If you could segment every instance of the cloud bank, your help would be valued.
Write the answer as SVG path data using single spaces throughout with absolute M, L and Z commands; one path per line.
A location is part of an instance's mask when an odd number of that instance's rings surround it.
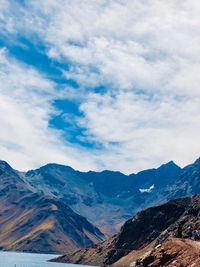
M 29 168 L 37 167 L 43 164 L 56 161 L 62 163 L 67 163 L 77 168 L 88 168 L 94 164 L 89 157 L 83 157 L 81 149 L 71 146 L 67 141 L 63 142 L 60 132 L 54 129 L 49 128 L 48 122 L 52 115 L 58 111 L 52 107 L 52 100 L 59 97 L 58 91 L 55 89 L 56 85 L 44 77 L 34 69 L 22 64 L 10 57 L 5 49 L 0 49 L 0 105 L 0 123 L 1 127 L 0 136 L 0 151 L 1 159 L 7 160 L 15 167 L 21 170 Z M 86 151 L 83 156 L 86 156 Z M 59 96 L 62 98 L 62 94 Z
M 22 84 L 18 83 L 18 101 L 25 106 L 30 104 L 29 88 L 36 86 L 37 95 L 42 94 L 40 109 L 42 120 L 35 119 L 36 126 L 35 131 L 40 128 L 40 133 L 36 135 L 40 144 L 45 143 L 49 149 L 41 158 L 41 162 L 53 159 L 47 156 L 55 150 L 54 161 L 65 162 L 79 167 L 79 150 L 86 159 L 87 165 L 82 164 L 81 169 L 93 168 L 100 169 L 104 168 L 119 169 L 126 172 L 130 172 L 154 166 L 172 159 L 183 166 L 199 157 L 200 145 L 200 88 L 200 46 L 200 20 L 199 16 L 200 4 L 195 0 L 171 0 L 167 1 L 155 0 L 126 0 L 92 1 L 86 0 L 30 1 L 1 1 L 0 27 L 3 37 L 16 42 L 21 37 L 31 40 L 35 45 L 42 44 L 48 57 L 55 62 L 66 63 L 68 67 L 62 67 L 62 77 L 76 82 L 79 88 L 66 90 L 65 97 L 79 103 L 79 108 L 83 115 L 75 119 L 74 123 L 85 130 L 80 139 L 96 144 L 95 148 L 86 150 L 77 144 L 74 148 L 67 140 L 63 140 L 57 131 L 48 127 L 48 122 L 52 114 L 51 100 L 55 99 L 57 85 L 31 70 L 30 82 L 26 83 L 26 79 L 21 76 Z M 13 77 L 7 86 L 6 90 L 10 96 L 15 81 Z M 39 152 L 35 152 L 33 159 L 29 156 L 30 161 L 27 166 L 36 158 Z M 18 154 L 20 150 L 8 148 L 7 153 L 14 151 Z M 30 115 L 28 120 L 31 125 L 35 116 Z M 34 84 L 32 76 L 40 81 Z M 70 149 L 70 153 L 65 153 L 62 149 Z M 20 90 L 24 90 L 22 99 Z M 15 139 L 15 144 L 22 144 Z M 4 107 L 10 109 L 11 104 Z M 27 155 L 22 148 L 22 154 Z M 17 125 L 10 127 L 15 129 Z

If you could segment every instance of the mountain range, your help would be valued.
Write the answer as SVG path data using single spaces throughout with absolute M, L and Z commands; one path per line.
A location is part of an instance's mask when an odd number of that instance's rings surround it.
M 15 250 L 30 252 L 57 253 L 64 253 L 75 250 L 80 247 L 85 247 L 102 240 L 104 236 L 98 229 L 84 218 L 76 213 L 68 206 L 66 204 L 55 198 L 49 197 L 43 194 L 32 191 L 30 186 L 23 181 L 18 173 L 14 170 L 5 162 L 0 161 L 0 249 Z
M 156 169 L 145 170 L 137 174 L 125 175 L 119 172 L 108 171 L 98 172 L 89 171 L 85 172 L 76 171 L 70 167 L 54 164 L 49 164 L 38 169 L 22 173 L 21 176 L 26 183 L 30 185 L 35 192 L 39 191 L 48 196 L 55 197 L 71 207 L 74 211 L 85 217 L 99 228 L 104 234 L 108 236 L 118 231 L 123 223 L 137 211 L 158 202 L 165 201 L 168 199 L 162 197 L 162 190 L 176 181 L 182 170 L 174 162 L 169 162 Z M 157 197 L 160 192 L 160 198 Z
M 99 172 L 83 172 L 77 171 L 70 167 L 57 164 L 48 164 L 38 169 L 25 172 L 20 172 L 12 168 L 9 164 L 4 161 L 0 161 L 0 245 L 1 249 L 39 252 L 52 253 L 64 253 L 73 251 L 78 248 L 92 245 L 118 232 L 121 226 L 138 211 L 163 203 L 175 198 L 200 193 L 199 181 L 200 177 L 200 158 L 196 162 L 182 169 L 172 161 L 163 165 L 158 168 L 143 171 L 136 174 L 126 175 L 120 172 L 107 171 Z

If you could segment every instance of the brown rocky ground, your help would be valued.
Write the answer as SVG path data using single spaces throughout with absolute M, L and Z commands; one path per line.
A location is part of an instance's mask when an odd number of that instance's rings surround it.
M 162 267 L 199 267 L 200 265 L 200 242 L 186 239 L 169 238 L 171 239 L 167 240 L 156 248 L 150 252 L 150 254 L 142 259 L 143 260 L 138 260 L 134 263 L 132 262 L 131 266 L 135 266 Z
M 171 201 L 163 205 L 147 209 L 135 215 L 132 219 L 127 221 L 120 230 L 119 234 L 114 236 L 106 241 L 86 249 L 77 251 L 71 254 L 65 255 L 54 260 L 58 262 L 77 263 L 82 264 L 104 266 L 136 266 L 135 264 L 137 259 L 141 259 L 139 266 L 146 266 L 159 267 L 163 266 L 190 267 L 190 262 L 196 266 L 200 267 L 199 256 L 199 243 L 194 241 L 186 240 L 180 240 L 173 237 L 176 232 L 178 224 L 181 224 L 184 232 L 189 225 L 199 229 L 200 225 L 200 195 L 194 195 L 196 196 Z M 168 265 L 170 264 L 178 264 L 176 265 Z

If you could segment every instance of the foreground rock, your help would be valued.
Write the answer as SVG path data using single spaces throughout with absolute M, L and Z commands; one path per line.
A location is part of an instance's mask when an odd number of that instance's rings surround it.
M 127 221 L 121 229 L 120 233 L 116 235 L 104 242 L 87 249 L 81 250 L 58 258 L 54 261 L 63 262 L 85 264 L 104 266 L 108 265 L 121 266 L 135 266 L 138 259 L 143 259 L 139 262 L 145 266 L 163 266 L 158 264 L 159 252 L 157 245 L 163 244 L 166 255 L 172 254 L 171 260 L 179 260 L 180 257 L 193 259 L 190 256 L 191 251 L 187 250 L 190 244 L 183 240 L 182 243 L 171 238 L 175 233 L 178 225 L 181 223 L 184 231 L 189 225 L 195 228 L 200 226 L 200 195 L 171 201 L 163 205 L 147 209 L 136 214 L 132 219 Z M 195 249 L 194 254 L 198 251 L 199 247 L 194 245 Z M 183 254 L 181 251 L 181 247 L 185 244 Z M 181 265 L 162 265 L 165 266 L 183 266 Z M 177 246 L 173 246 L 176 242 Z M 149 265 L 154 263 L 154 265 Z
M 200 242 L 191 240 L 185 239 L 170 238 L 164 242 L 159 246 L 151 251 L 149 255 L 140 260 L 137 260 L 134 265 L 132 262 L 132 266 L 138 266 L 160 267 L 158 266 L 167 267 L 199 267 L 200 265 Z

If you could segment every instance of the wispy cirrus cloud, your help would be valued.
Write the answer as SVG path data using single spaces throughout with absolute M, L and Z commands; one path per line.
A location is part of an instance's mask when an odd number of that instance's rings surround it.
M 200 5 L 196 0 L 142 1 L 136 0 L 84 1 L 78 0 L 72 1 L 66 0 L 50 1 L 28 0 L 21 6 L 20 1 L 0 1 L 2 9 L 0 20 L 0 29 L 4 30 L 3 34 L 9 38 L 17 39 L 22 36 L 32 41 L 34 45 L 43 44 L 44 52 L 52 61 L 62 63 L 60 70 L 63 79 L 72 80 L 77 84 L 77 88 L 68 88 L 65 97 L 77 103 L 82 115 L 78 118 L 72 115 L 74 124 L 82 129 L 80 140 L 97 144 L 95 148 L 88 148 L 87 152 L 91 162 L 97 162 L 96 168 L 112 168 L 116 166 L 121 170 L 128 172 L 159 164 L 172 159 L 183 165 L 199 156 L 200 146 L 199 138 L 200 132 L 199 119 L 200 88 L 199 90 L 200 78 L 199 74 L 200 66 L 199 30 L 200 20 L 199 16 Z M 14 3 L 19 7 L 12 12 Z M 60 161 L 57 155 L 54 161 Z M 47 123 L 49 116 L 43 120 Z M 69 119 L 69 115 L 62 116 Z M 53 131 L 48 127 L 48 131 Z M 51 132 L 51 136 L 56 136 Z

